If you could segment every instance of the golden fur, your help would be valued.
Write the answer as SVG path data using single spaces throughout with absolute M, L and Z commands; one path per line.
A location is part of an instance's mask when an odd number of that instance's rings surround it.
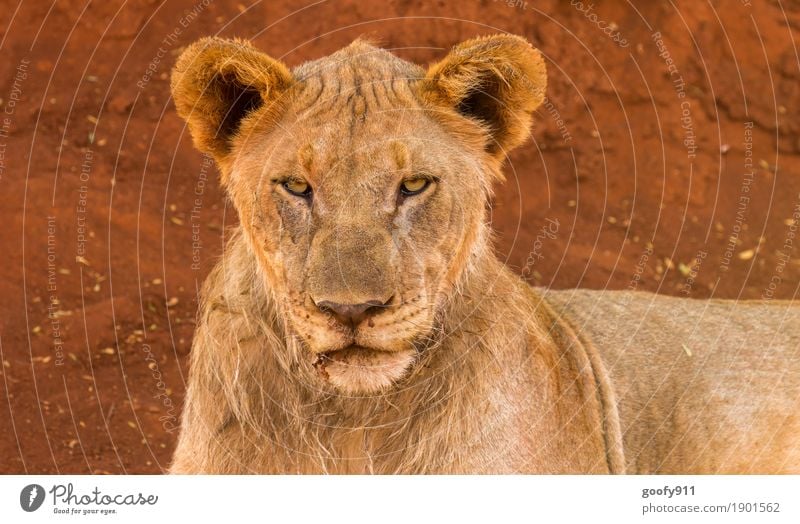
M 689 300 L 638 292 L 573 290 L 548 293 L 547 300 L 601 352 L 617 401 L 627 471 L 691 474 L 710 473 L 800 473 L 800 306 L 790 301 Z
M 178 112 L 187 122 L 197 148 L 215 156 L 225 186 L 242 221 L 206 282 L 191 357 L 190 380 L 172 472 L 241 473 L 596 473 L 634 471 L 798 471 L 798 309 L 793 307 L 779 330 L 769 309 L 744 309 L 772 335 L 776 354 L 770 365 L 787 367 L 760 420 L 749 412 L 758 427 L 734 441 L 730 431 L 711 434 L 717 424 L 693 407 L 717 399 L 706 387 L 689 387 L 691 402 L 677 396 L 681 380 L 701 361 L 681 362 L 677 373 L 662 367 L 677 349 L 663 318 L 654 321 L 644 348 L 602 332 L 611 312 L 604 307 L 605 295 L 552 293 L 531 289 L 492 255 L 486 203 L 506 152 L 527 138 L 532 113 L 543 100 L 546 78 L 542 56 L 520 37 L 504 35 L 465 41 L 427 71 L 359 40 L 328 57 L 291 70 L 244 42 L 209 38 L 193 44 L 181 56 L 173 73 L 172 90 Z M 696 367 L 706 382 L 719 380 L 730 393 L 739 376 L 729 372 L 720 366 Z M 668 390 L 643 403 L 639 393 L 651 391 L 637 383 L 641 366 L 650 385 L 664 372 Z M 629 324 L 641 316 L 648 299 L 634 293 L 624 313 Z M 763 453 L 749 463 L 722 458 L 735 449 Z M 426 180 L 425 190 L 410 195 L 400 190 L 407 181 Z M 775 425 L 774 439 L 765 444 L 766 424 Z M 703 303 L 682 302 L 687 309 L 698 310 Z M 729 414 L 717 408 L 706 411 L 713 416 Z

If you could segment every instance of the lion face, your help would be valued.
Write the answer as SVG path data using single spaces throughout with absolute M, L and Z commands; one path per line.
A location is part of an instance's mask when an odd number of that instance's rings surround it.
M 173 76 L 173 91 L 179 112 L 187 120 L 197 145 L 215 156 L 262 273 L 294 343 L 286 346 L 302 369 L 313 369 L 314 377 L 346 393 L 368 393 L 386 389 L 410 372 L 419 354 L 441 335 L 435 320 L 476 252 L 486 248 L 485 204 L 504 152 L 525 138 L 531 113 L 541 101 L 545 71 L 540 56 L 526 42 L 513 36 L 470 41 L 456 48 L 449 57 L 427 71 L 359 41 L 337 53 L 291 71 L 244 43 L 212 39 L 197 42 L 182 55 Z
M 231 182 L 246 189 L 237 195 L 237 209 L 246 209 L 251 218 L 242 220 L 261 256 L 270 286 L 280 302 L 291 333 L 304 345 L 322 377 L 344 390 L 378 389 L 401 377 L 415 359 L 416 354 L 432 336 L 435 315 L 466 262 L 482 218 L 486 177 L 477 158 L 440 129 L 425 114 L 387 104 L 374 115 L 366 115 L 363 121 L 350 122 L 358 116 L 322 123 L 293 115 L 281 126 L 285 131 L 248 144 L 232 167 Z

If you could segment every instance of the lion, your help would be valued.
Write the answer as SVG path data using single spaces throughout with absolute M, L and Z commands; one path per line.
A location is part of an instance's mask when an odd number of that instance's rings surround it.
M 528 139 L 533 115 L 544 99 L 547 76 L 543 55 L 520 36 L 500 35 L 471 39 L 454 47 L 444 59 L 425 69 L 361 39 L 333 54 L 291 69 L 242 40 L 204 38 L 184 49 L 170 79 L 174 102 L 198 149 L 215 158 L 223 185 L 241 220 L 203 286 L 181 429 L 171 473 L 800 473 L 800 308 L 792 303 L 676 299 L 635 291 L 550 291 L 530 286 L 494 256 L 487 206 L 508 152 Z

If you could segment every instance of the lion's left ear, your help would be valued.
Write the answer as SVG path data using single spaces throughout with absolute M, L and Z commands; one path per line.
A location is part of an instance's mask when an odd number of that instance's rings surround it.
M 189 46 L 180 56 L 172 72 L 171 89 L 178 113 L 187 123 L 197 148 L 212 155 L 221 167 L 224 175 L 230 160 L 233 143 L 244 120 L 253 113 L 278 101 L 294 82 L 292 74 L 284 64 L 259 51 L 245 41 L 211 37 L 202 39 Z
M 524 141 L 529 133 L 532 112 L 543 102 L 547 78 L 545 64 L 540 52 L 523 38 L 511 35 L 497 35 L 469 40 L 455 46 L 446 58 L 430 67 L 425 77 L 424 92 L 437 103 L 447 105 L 462 115 L 478 122 L 488 133 L 486 148 L 493 156 L 500 157 Z

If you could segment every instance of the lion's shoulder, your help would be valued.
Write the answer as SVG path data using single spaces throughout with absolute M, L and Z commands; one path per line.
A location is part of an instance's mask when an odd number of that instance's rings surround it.
M 769 441 L 778 449 L 795 438 L 800 419 L 795 416 L 800 387 L 800 305 L 787 301 L 698 300 L 664 296 L 644 292 L 570 290 L 545 292 L 546 299 L 599 354 L 608 373 L 618 403 L 629 471 L 726 471 L 777 471 L 793 467 L 791 460 L 783 465 L 766 465 L 747 457 L 747 453 L 714 454 L 734 443 L 742 450 L 763 449 L 758 440 Z M 767 404 L 754 403 L 754 399 L 770 399 Z

